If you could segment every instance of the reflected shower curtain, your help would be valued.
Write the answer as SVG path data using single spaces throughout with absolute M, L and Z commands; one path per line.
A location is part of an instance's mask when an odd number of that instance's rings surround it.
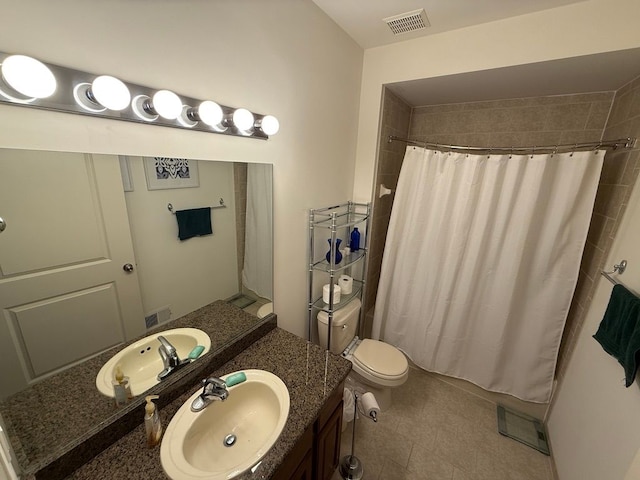
M 272 206 L 273 201 L 271 185 L 272 181 L 270 164 L 251 164 L 247 165 L 247 196 L 245 242 L 245 251 L 242 278 L 243 285 L 264 298 L 273 300 L 273 281 L 272 277 L 273 267 L 273 255 Z
M 531 402 L 548 402 L 550 398 L 559 344 L 577 280 L 579 267 L 603 160 L 604 152 L 580 152 L 550 155 L 474 155 L 438 152 L 408 146 L 398 184 L 386 241 L 373 323 L 373 338 L 379 338 L 400 348 L 419 366 L 427 370 L 468 380 L 488 390 L 509 394 Z

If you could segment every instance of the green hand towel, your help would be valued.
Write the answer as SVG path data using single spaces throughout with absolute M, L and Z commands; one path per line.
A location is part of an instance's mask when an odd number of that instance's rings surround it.
M 185 240 L 197 236 L 212 234 L 211 213 L 211 207 L 205 207 L 193 209 L 176 211 L 176 217 L 179 229 L 179 233 L 178 236 L 180 240 Z
M 628 388 L 634 381 L 638 366 L 640 347 L 640 299 L 622 285 L 618 284 L 614 286 L 605 314 L 596 333 L 593 337 L 598 341 L 606 352 L 615 357 L 624 368 L 625 376 L 625 384 Z

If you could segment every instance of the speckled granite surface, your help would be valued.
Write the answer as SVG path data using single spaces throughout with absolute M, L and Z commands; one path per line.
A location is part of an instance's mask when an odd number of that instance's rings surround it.
M 283 330 L 276 328 L 223 366 L 211 373 L 218 377 L 235 371 L 254 368 L 270 371 L 282 379 L 289 389 L 290 399 L 290 412 L 282 434 L 254 473 L 245 473 L 237 478 L 241 480 L 269 479 L 305 431 L 315 420 L 324 402 L 334 389 L 340 385 L 351 369 L 351 363 L 339 356 L 329 355 L 318 346 L 309 344 L 298 337 Z M 90 462 L 81 467 L 67 478 L 75 480 L 92 480 L 97 478 L 156 479 L 168 478 L 163 471 L 160 460 L 160 446 L 150 449 L 146 447 L 144 426 L 142 424 L 98 455 Z M 159 411 L 165 428 L 180 407 L 199 387 L 195 387 Z M 139 408 L 139 415 L 143 416 L 143 409 Z M 328 371 L 325 376 L 325 359 Z
M 112 400 L 100 394 L 95 386 L 95 377 L 102 365 L 124 346 L 119 346 L 37 384 L 30 388 L 11 397 L 0 405 L 0 409 L 19 463 L 26 478 L 32 478 L 37 473 L 37 478 L 61 478 L 134 428 L 143 421 L 138 412 L 145 399 L 138 397 L 127 406 L 117 409 Z M 187 391 L 200 376 L 223 364 L 276 326 L 275 317 L 261 320 L 224 301 L 217 301 L 149 332 L 182 327 L 199 328 L 208 333 L 212 342 L 211 350 L 196 361 L 170 377 L 164 382 L 152 388 L 148 392 L 161 394 L 161 407 Z

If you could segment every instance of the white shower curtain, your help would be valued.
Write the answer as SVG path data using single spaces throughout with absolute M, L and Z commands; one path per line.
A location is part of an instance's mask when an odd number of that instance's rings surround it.
M 437 152 L 408 146 L 396 192 L 385 248 L 375 310 L 373 337 L 382 339 L 400 348 L 419 366 L 427 370 L 468 380 L 488 390 L 510 394 L 527 401 L 546 402 L 550 399 L 558 348 L 577 279 L 580 261 L 589 225 L 604 152 L 583 152 L 549 155 L 473 155 Z
M 268 164 L 248 164 L 247 175 L 247 196 L 244 263 L 242 273 L 242 279 L 243 285 L 264 298 L 273 300 L 273 252 L 272 209 L 272 179 L 271 172 L 272 166 Z

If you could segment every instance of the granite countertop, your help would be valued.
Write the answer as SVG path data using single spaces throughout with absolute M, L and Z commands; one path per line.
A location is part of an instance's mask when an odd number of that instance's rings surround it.
M 281 378 L 288 388 L 290 396 L 290 412 L 282 434 L 254 473 L 247 472 L 239 476 L 238 480 L 269 479 L 309 426 L 314 422 L 327 398 L 344 380 L 351 369 L 351 363 L 342 357 L 330 354 L 319 347 L 283 330 L 276 328 L 224 365 L 210 373 L 219 377 L 239 370 L 260 369 L 271 372 Z M 100 478 L 153 479 L 169 478 L 163 472 L 160 460 L 160 445 L 151 449 L 147 448 L 144 425 L 140 425 L 73 473 L 67 479 L 86 480 Z M 184 402 L 201 387 L 196 386 L 159 411 L 164 429 Z M 139 408 L 140 419 L 144 414 L 144 408 Z
M 216 368 L 243 350 L 254 341 L 275 327 L 275 316 L 263 321 L 224 301 L 217 301 L 168 323 L 164 324 L 125 344 L 114 348 L 44 380 L 25 390 L 10 397 L 0 405 L 0 412 L 6 425 L 13 448 L 24 475 L 30 479 L 40 471 L 42 478 L 59 478 L 67 473 L 41 472 L 45 468 L 64 472 L 66 467 L 51 466 L 65 455 L 74 457 L 75 467 L 81 462 L 91 458 L 94 452 L 87 452 L 88 440 L 102 435 L 98 442 L 100 450 L 142 422 L 142 417 L 137 418 L 137 410 L 145 401 L 141 395 L 128 405 L 117 410 L 112 399 L 100 394 L 95 385 L 95 378 L 102 365 L 116 353 L 129 344 L 154 332 L 175 328 L 188 327 L 198 328 L 209 334 L 212 343 L 210 351 L 199 359 L 149 390 L 148 393 L 162 393 L 175 388 L 188 381 L 187 388 L 192 384 L 190 377 L 204 369 Z M 174 397 L 183 393 L 184 389 L 175 393 Z M 102 436 L 104 430 L 110 431 Z M 95 450 L 95 445 L 89 447 Z

